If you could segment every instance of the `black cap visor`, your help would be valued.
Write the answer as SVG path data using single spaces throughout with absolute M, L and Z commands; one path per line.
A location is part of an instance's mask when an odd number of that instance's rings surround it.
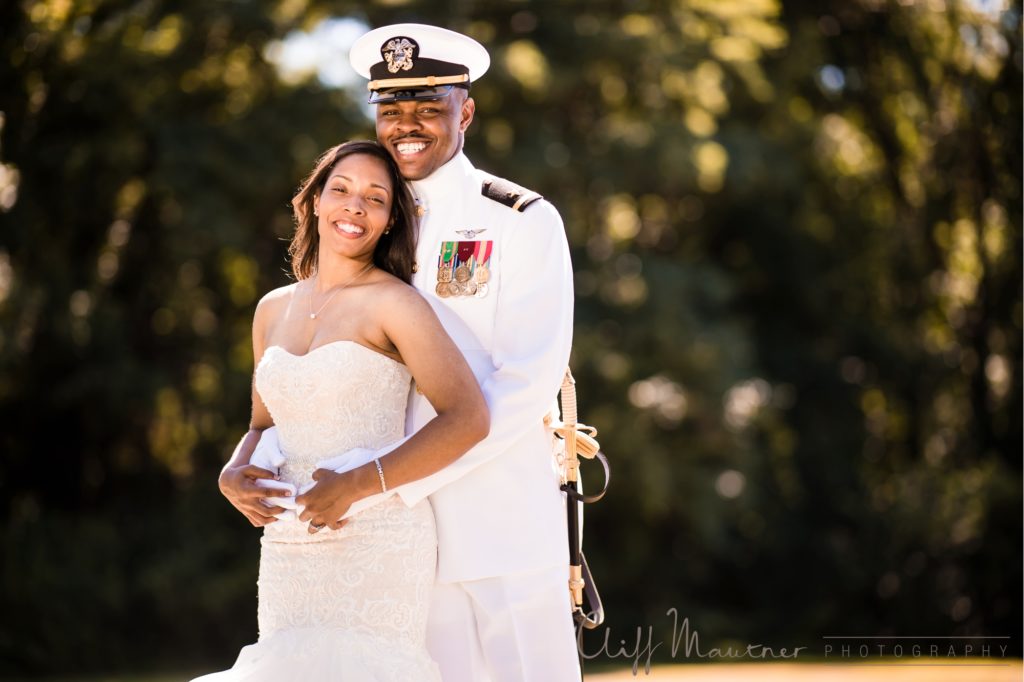
M 469 87 L 460 85 L 442 85 L 431 87 L 384 88 L 371 92 L 368 103 L 375 104 L 403 101 L 435 100 L 449 97 L 454 87 Z

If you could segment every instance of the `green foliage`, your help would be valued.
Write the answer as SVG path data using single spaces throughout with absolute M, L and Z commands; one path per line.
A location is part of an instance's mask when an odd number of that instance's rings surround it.
M 4 612 L 19 616 L 0 636 L 0 671 L 26 673 L 226 664 L 255 633 L 256 536 L 216 493 L 216 472 L 246 425 L 251 374 L 250 320 L 258 296 L 285 281 L 288 199 L 318 152 L 339 140 L 373 134 L 360 106 L 364 90 L 326 87 L 311 75 L 282 78 L 269 58 L 281 38 L 331 16 L 351 16 L 373 25 L 419 19 L 466 31 L 489 45 L 493 69 L 472 89 L 479 108 L 466 145 L 475 164 L 541 191 L 562 210 L 573 246 L 578 298 L 573 364 L 584 420 L 597 426 L 615 471 L 610 495 L 588 511 L 586 544 L 615 631 L 662 622 L 670 606 L 691 618 L 704 640 L 816 645 L 823 634 L 1012 634 L 1020 641 L 1021 565 L 1021 6 L 953 0 L 944 3 L 657 0 L 614 2 L 400 3 L 184 3 L 53 0 L 4 4 L 0 20 L 0 429 Z

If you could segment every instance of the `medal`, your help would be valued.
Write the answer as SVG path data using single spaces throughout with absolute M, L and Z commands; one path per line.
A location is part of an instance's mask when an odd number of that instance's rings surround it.
M 493 240 L 484 241 L 442 241 L 438 261 L 437 283 L 434 292 L 441 298 L 459 297 L 470 297 L 482 298 L 488 295 L 491 276 L 489 263 L 493 249 Z M 457 231 L 466 236 L 479 234 L 483 229 Z
M 487 283 L 490 279 L 489 261 L 493 247 L 493 241 L 490 240 L 477 242 L 474 254 L 474 260 L 473 279 L 477 286 L 474 295 L 479 298 L 486 297 L 488 290 Z
M 463 284 L 469 281 L 472 275 L 471 269 L 473 257 L 477 243 L 472 241 L 462 241 L 458 243 L 456 257 L 457 260 L 454 275 L 455 280 Z
M 443 242 L 441 248 L 441 252 L 439 256 L 439 267 L 437 277 L 438 283 L 446 283 L 451 282 L 453 274 L 453 267 L 452 260 L 455 255 L 455 242 Z M 440 295 L 443 287 L 438 286 L 435 291 Z

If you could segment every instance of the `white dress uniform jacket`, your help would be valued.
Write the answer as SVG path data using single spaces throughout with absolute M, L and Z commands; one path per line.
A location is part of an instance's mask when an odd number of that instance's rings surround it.
M 566 236 L 558 212 L 545 200 L 536 200 L 520 211 L 482 194 L 483 183 L 495 178 L 477 169 L 461 153 L 425 179 L 411 184 L 426 213 L 421 220 L 417 249 L 418 270 L 413 283 L 427 299 L 474 372 L 489 406 L 492 421 L 489 436 L 452 464 L 432 476 L 400 487 L 397 492 L 410 505 L 429 495 L 434 510 L 438 536 L 438 583 L 459 582 L 536 570 L 568 563 L 565 509 L 552 452 L 552 437 L 542 422 L 559 389 L 570 354 L 573 318 L 573 277 Z M 487 296 L 440 297 L 435 291 L 443 242 L 492 241 Z M 423 395 L 411 392 L 406 433 L 414 433 L 437 414 Z

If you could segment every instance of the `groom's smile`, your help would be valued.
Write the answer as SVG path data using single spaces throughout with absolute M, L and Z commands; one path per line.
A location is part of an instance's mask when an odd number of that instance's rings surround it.
M 415 141 L 417 142 L 400 142 L 396 144 L 396 148 L 400 157 L 408 157 L 421 152 L 427 148 L 429 142 Z

